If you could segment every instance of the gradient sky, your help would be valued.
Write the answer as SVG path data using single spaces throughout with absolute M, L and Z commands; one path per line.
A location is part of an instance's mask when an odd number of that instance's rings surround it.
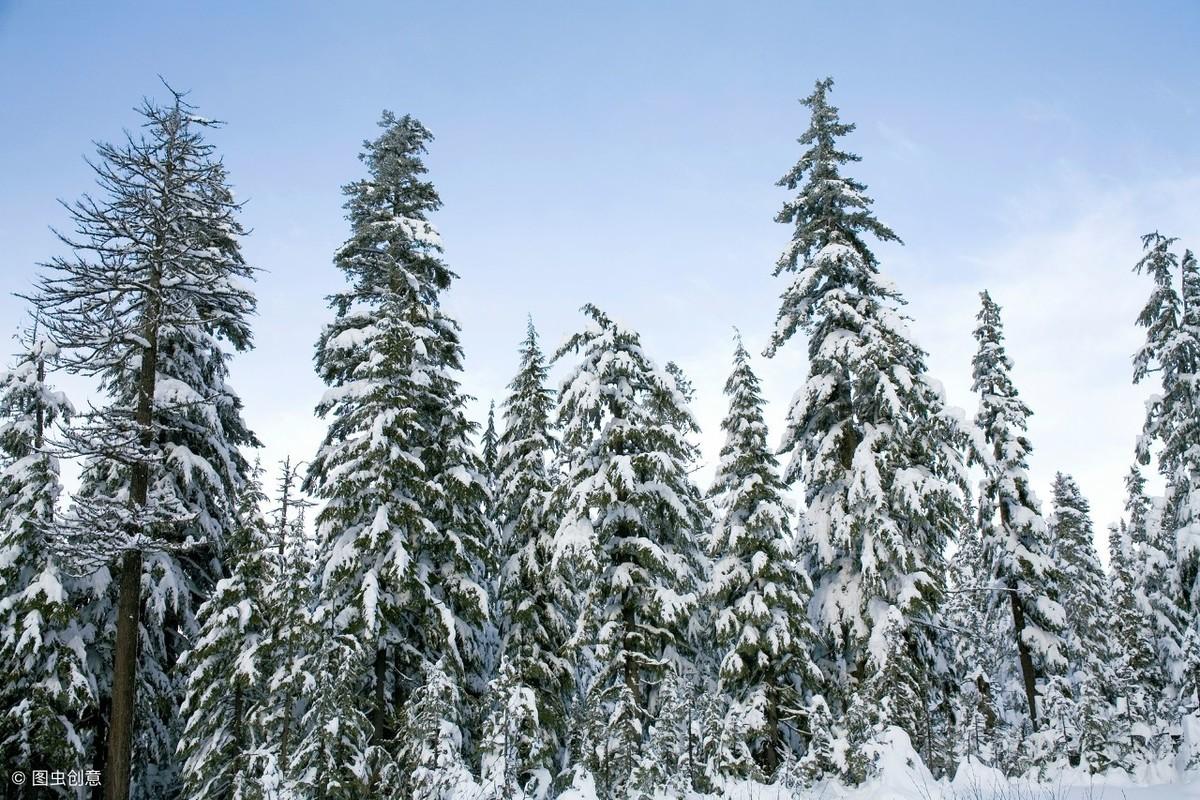
M 1200 58 L 1200 6 L 1192 2 L 744 2 L 322 2 L 0 2 L 0 332 L 15 331 L 36 265 L 62 250 L 47 226 L 66 223 L 58 198 L 73 199 L 94 185 L 83 157 L 139 121 L 132 109 L 143 95 L 164 97 L 157 74 L 190 93 L 201 113 L 229 123 L 210 137 L 224 156 L 253 234 L 243 245 L 248 261 L 262 268 L 256 351 L 236 359 L 233 377 L 270 463 L 286 454 L 309 459 L 324 431 L 311 412 L 324 389 L 311 371 L 312 344 L 329 315 L 323 298 L 340 284 L 330 257 L 346 235 L 339 186 L 363 174 L 355 155 L 385 108 L 419 117 L 435 134 L 427 164 L 446 206 L 437 216 L 449 263 L 461 276 L 445 301 L 462 326 L 472 413 L 481 419 L 488 398 L 502 398 L 529 312 L 551 348 L 582 323 L 578 307 L 589 300 L 638 329 L 654 358 L 678 361 L 695 381 L 706 463 L 716 455 L 734 324 L 759 352 L 772 326 L 783 281 L 770 273 L 790 231 L 771 220 L 787 194 L 773 184 L 797 159 L 806 116 L 798 102 L 818 77 L 835 76 L 833 101 L 858 128 L 847 144 L 865 158 L 851 173 L 868 184 L 878 214 L 907 244 L 878 248 L 883 269 L 908 298 L 914 333 L 954 405 L 976 411 L 969 387 L 977 293 L 986 287 L 1004 307 L 1017 384 L 1032 409 L 1033 474 L 1044 500 L 1055 469 L 1072 472 L 1093 504 L 1098 531 L 1117 518 L 1146 388 L 1130 386 L 1130 358 L 1142 334 L 1132 323 L 1150 287 L 1130 270 L 1140 254 L 1139 234 L 1158 228 L 1200 249 Z M 787 401 L 804 382 L 803 340 L 772 360 L 758 359 L 776 438 Z M 77 400 L 87 389 L 66 380 Z

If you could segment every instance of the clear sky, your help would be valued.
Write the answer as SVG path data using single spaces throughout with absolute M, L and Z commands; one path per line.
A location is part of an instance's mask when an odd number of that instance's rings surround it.
M 62 250 L 47 227 L 66 222 L 57 198 L 73 199 L 94 184 L 82 157 L 138 121 L 132 109 L 143 95 L 164 96 L 157 74 L 191 93 L 202 114 L 229 122 L 211 138 L 224 155 L 253 233 L 243 249 L 261 269 L 257 351 L 236 360 L 233 377 L 271 462 L 285 454 L 310 458 L 324 430 L 310 412 L 323 390 L 311 369 L 312 344 L 328 315 L 323 299 L 340 281 L 330 257 L 346 235 L 339 186 L 362 174 L 356 155 L 384 108 L 417 116 L 436 134 L 427 165 L 446 205 L 435 219 L 459 279 L 445 302 L 462 324 L 468 389 L 477 419 L 510 378 L 528 312 L 551 348 L 582 323 L 577 308 L 590 300 L 641 331 L 652 356 L 678 361 L 695 381 L 707 462 L 716 454 L 734 324 L 758 352 L 771 328 L 783 282 L 769 273 L 790 232 L 771 220 L 786 194 L 773 184 L 796 160 L 806 116 L 798 102 L 818 77 L 835 76 L 833 101 L 858 128 L 847 144 L 865 158 L 853 173 L 869 185 L 879 215 L 907 244 L 878 248 L 883 268 L 909 299 L 914 332 L 953 403 L 975 413 L 969 374 L 978 291 L 987 287 L 1004 307 L 1017 383 L 1032 409 L 1033 473 L 1044 499 L 1055 469 L 1074 473 L 1093 504 L 1098 529 L 1117 519 L 1146 387 L 1131 387 L 1129 359 L 1142 335 L 1132 324 L 1149 285 L 1130 271 L 1140 252 L 1139 234 L 1158 228 L 1200 249 L 1200 6 L 1193 2 L 622 2 L 74 2 L 0 1 L 0 331 L 16 330 L 23 306 L 9 294 L 28 288 L 39 262 Z M 787 401 L 805 379 L 799 339 L 773 360 L 758 359 L 776 438 Z

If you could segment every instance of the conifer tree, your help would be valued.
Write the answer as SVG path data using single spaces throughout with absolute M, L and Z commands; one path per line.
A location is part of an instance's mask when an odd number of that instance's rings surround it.
M 955 663 L 958 667 L 959 690 L 955 693 L 957 727 L 955 761 L 960 764 L 969 758 L 991 765 L 999 764 L 1002 713 L 1007 697 L 1003 696 L 1005 683 L 1015 676 L 1015 670 L 1006 665 L 1015 646 L 1007 598 L 994 596 L 991 566 L 985 557 L 983 539 L 979 530 L 967 530 L 959 538 L 959 547 L 951 563 L 949 577 L 950 595 L 946 615 L 949 626 L 955 633 Z
M 180 665 L 187 670 L 186 691 L 181 711 L 185 727 L 179 744 L 185 798 L 244 798 L 262 782 L 249 755 L 262 743 L 260 733 L 250 724 L 251 710 L 266 699 L 269 664 L 264 663 L 262 648 L 270 627 L 269 590 L 278 580 L 267 523 L 261 509 L 266 500 L 261 484 L 262 467 L 257 464 L 241 496 L 237 516 L 238 525 L 226 543 L 226 559 L 232 574 L 216 583 L 212 596 L 197 611 L 199 635 L 194 647 L 184 655 Z
M 947 646 L 939 632 L 944 576 L 943 549 L 949 537 L 962 527 L 965 484 L 961 426 L 947 411 L 939 388 L 926 376 L 925 353 L 908 337 L 900 293 L 880 275 L 877 259 L 866 244 L 869 236 L 885 243 L 899 239 L 871 213 L 864 185 L 842 174 L 842 167 L 859 157 L 840 149 L 837 141 L 853 130 L 826 100 L 833 81 L 826 79 L 803 102 L 812 111 L 811 124 L 799 141 L 806 149 L 799 162 L 779 183 L 796 193 L 775 219 L 795 228 L 774 272 L 795 274 L 782 296 L 775 330 L 766 353 L 772 355 L 801 329 L 808 334 L 808 377 L 790 412 L 781 450 L 789 456 L 784 482 L 803 485 L 807 506 L 799 550 L 809 555 L 806 569 L 814 584 L 813 622 L 823 645 L 816 659 L 827 679 L 834 716 L 841 716 L 882 663 L 870 653 L 885 651 L 883 623 L 900 611 L 899 635 L 907 645 L 890 650 L 906 663 L 897 671 L 941 681 Z
M 138 791 L 143 797 L 170 792 L 180 676 L 172 667 L 195 629 L 191 611 L 196 597 L 207 593 L 220 571 L 219 559 L 248 467 L 238 448 L 258 444 L 241 417 L 241 402 L 227 383 L 229 350 L 244 351 L 252 345 L 249 323 L 256 302 L 246 283 L 254 274 L 239 252 L 242 230 L 224 166 L 202 133 L 218 124 L 198 117 L 180 93 L 174 92 L 170 104 L 143 103 L 143 132 L 119 145 L 101 144 L 94 168 L 101 193 L 68 206 L 76 233 L 60 237 L 74 254 L 49 262 L 34 297 L 52 340 L 62 348 L 64 366 L 73 372 L 98 378 L 107 404 L 80 415 L 67 440 L 66 451 L 89 458 L 78 499 L 56 526 L 75 563 L 118 568 L 113 623 L 111 678 L 99 682 L 112 691 L 106 700 L 108 741 L 104 770 L 107 800 L 124 800 L 129 796 L 132 764 L 138 764 Z M 133 759 L 135 737 L 141 752 Z
M 790 525 L 791 509 L 778 473 L 777 460 L 768 447 L 759 382 L 739 335 L 734 358 L 734 368 L 724 387 L 730 406 L 722 427 L 726 436 L 709 495 L 717 514 L 708 549 L 714 565 L 706 599 L 717 609 L 713 641 L 720 655 L 718 690 L 731 700 L 725 723 L 735 727 L 744 738 L 742 742 L 768 778 L 775 773 L 785 753 L 784 729 L 796 728 L 807 694 L 819 688 L 819 672 L 811 656 L 815 636 L 807 618 L 811 588 L 807 577 L 798 567 Z M 746 761 L 738 756 L 729 767 L 736 769 Z
M 660 705 L 656 687 L 668 671 L 682 672 L 692 651 L 691 622 L 703 569 L 697 538 L 706 521 L 702 499 L 686 471 L 695 451 L 685 436 L 696 429 L 673 377 L 655 366 L 644 352 L 638 335 L 588 304 L 589 327 L 571 337 L 556 354 L 556 359 L 578 352 L 577 362 L 561 385 L 557 416 L 562 432 L 563 483 L 558 507 L 564 513 L 556 535 L 555 561 L 559 564 L 580 552 L 589 563 L 591 579 L 575 638 L 585 646 L 597 666 L 588 690 L 590 728 L 584 738 L 584 761 L 613 797 L 632 789 L 629 780 L 643 752 L 648 721 L 656 716 Z
M 987 447 L 975 455 L 984 467 L 985 477 L 980 487 L 979 516 L 985 557 L 990 575 L 990 601 L 994 606 L 1007 605 L 1011 610 L 1012 626 L 1029 719 L 1035 731 L 1039 725 L 1038 688 L 1048 676 L 1062 673 L 1067 667 L 1064 637 L 1065 616 L 1057 594 L 1062 579 L 1052 556 L 1049 533 L 1027 475 L 1027 461 L 1031 446 L 1025 434 L 1031 411 L 1019 397 L 1011 378 L 1012 363 L 1006 352 L 999 306 L 983 291 L 975 332 L 978 348 L 973 360 L 973 389 L 981 397 L 976 421 Z
M 364 653 L 363 645 L 351 636 L 337 632 L 337 624 L 329 610 L 318 606 L 312 618 L 312 644 L 311 679 L 304 684 L 311 697 L 300 722 L 295 751 L 289 763 L 289 784 L 300 797 L 310 797 L 322 800 L 362 800 L 378 788 L 368 784 L 384 782 L 363 774 L 372 728 L 367 715 L 361 709 L 356 689 L 363 667 L 374 659 L 374 653 Z
M 1049 527 L 1052 544 L 1051 556 L 1060 574 L 1059 592 L 1064 603 L 1066 623 L 1064 637 L 1067 644 L 1066 650 L 1072 671 L 1082 670 L 1089 651 L 1106 659 L 1114 649 L 1105 622 L 1108 601 L 1106 589 L 1107 578 L 1095 547 L 1089 505 L 1073 478 L 1060 472 L 1056 474 L 1053 486 L 1053 513 Z
M 1146 342 L 1134 356 L 1134 384 L 1156 375 L 1161 389 L 1148 401 L 1143 433 L 1138 442 L 1139 462 L 1149 464 L 1152 445 L 1158 441 L 1157 466 L 1167 485 L 1166 503 L 1157 525 L 1148 523 L 1142 583 L 1147 604 L 1153 609 L 1160 657 L 1170 681 L 1166 694 L 1169 702 L 1181 702 L 1184 686 L 1197 683 L 1194 663 L 1186 656 L 1184 646 L 1190 628 L 1197 624 L 1195 588 L 1200 557 L 1200 535 L 1192 521 L 1200 480 L 1200 394 L 1195 377 L 1200 371 L 1200 286 L 1195 257 L 1187 250 L 1182 260 L 1171 250 L 1176 240 L 1155 232 L 1142 237 L 1144 254 L 1134 271 L 1149 275 L 1155 286 L 1137 321 L 1146 331 Z
M 1089 505 L 1072 477 L 1057 472 L 1053 486 L 1053 512 L 1049 528 L 1052 542 L 1052 558 L 1061 577 L 1059 588 L 1065 611 L 1064 641 L 1068 664 L 1068 674 L 1077 706 L 1071 748 L 1097 772 L 1111 764 L 1114 758 L 1105 733 L 1115 713 L 1110 698 L 1114 696 L 1116 680 L 1110 667 L 1115 655 L 1115 645 L 1107 625 L 1109 598 L 1106 587 L 1108 581 L 1095 548 Z
M 55 424 L 67 422 L 75 411 L 67 398 L 48 383 L 48 374 L 58 350 L 38 333 L 36 325 L 22 344 L 24 351 L 13 368 L 0 374 L 0 710 L 0 761 L 13 768 L 84 769 L 87 750 L 94 746 L 79 723 L 96 702 L 97 687 L 84 651 L 91 637 L 75 607 L 77 588 L 60 563 L 48 540 L 61 490 L 58 460 L 48 447 L 48 433 Z
M 344 187 L 351 236 L 334 257 L 348 284 L 329 299 L 336 319 L 323 330 L 317 345 L 317 371 L 330 388 L 317 409 L 330 427 L 308 474 L 305 488 L 326 501 L 316 521 L 323 568 L 321 600 L 335 639 L 354 638 L 370 651 L 345 697 L 368 696 L 373 745 L 388 743 L 430 662 L 441 664 L 462 695 L 484 691 L 488 603 L 485 573 L 491 529 L 485 513 L 488 497 L 482 464 L 470 440 L 474 426 L 467 421 L 457 375 L 462 357 L 457 324 L 441 310 L 441 296 L 455 276 L 440 258 L 441 242 L 427 216 L 441 205 L 421 160 L 432 134 L 416 119 L 384 113 L 378 138 L 365 143 L 361 157 L 369 175 Z
M 268 625 L 259 649 L 265 687 L 258 703 L 250 708 L 251 725 L 260 737 L 250 757 L 265 781 L 285 785 L 293 777 L 292 760 L 301 731 L 300 724 L 314 683 L 313 666 L 319 656 L 311 614 L 316 595 L 314 554 L 306 538 L 305 527 L 306 511 L 312 504 L 300 494 L 298 483 L 300 467 L 287 458 L 281 463 L 273 507 L 269 514 L 272 582 L 263 590 L 264 604 L 268 611 Z
M 489 403 L 487 423 L 482 438 L 481 456 L 485 475 L 489 482 L 489 489 L 494 484 L 497 474 L 498 452 L 498 436 L 495 424 L 495 406 L 494 401 Z
M 549 508 L 553 486 L 548 466 L 557 444 L 549 427 L 554 393 L 546 386 L 547 367 L 531 320 L 520 349 L 520 365 L 503 406 L 505 427 L 497 443 L 496 517 L 504 547 L 500 583 L 500 611 L 501 659 L 498 679 L 493 687 L 493 714 L 488 726 L 487 745 L 490 760 L 502 774 L 495 781 L 506 786 L 546 791 L 563 766 L 567 724 L 565 702 L 571 687 L 572 668 L 563 651 L 571 634 L 571 620 L 567 619 L 557 597 L 568 590 L 551 570 L 554 524 Z
M 1133 760 L 1146 754 L 1152 745 L 1150 733 L 1156 726 L 1153 685 L 1162 686 L 1161 670 L 1153 644 L 1153 630 L 1149 615 L 1137 597 L 1135 581 L 1136 555 L 1140 549 L 1130 534 L 1131 525 L 1124 521 L 1109 528 L 1109 572 L 1111 602 L 1106 623 L 1113 641 L 1112 668 L 1115 683 L 1113 689 L 1117 704 L 1124 710 L 1112 720 L 1111 740 L 1119 746 L 1122 766 L 1133 766 Z M 1135 468 L 1130 477 L 1140 477 Z M 1137 513 L 1135 504 L 1127 505 Z

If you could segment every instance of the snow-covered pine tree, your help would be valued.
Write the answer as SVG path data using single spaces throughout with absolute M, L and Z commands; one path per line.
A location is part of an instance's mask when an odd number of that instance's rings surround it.
M 654 718 L 648 721 L 648 730 L 644 756 L 637 763 L 629 782 L 632 790 L 628 797 L 651 800 L 664 794 L 669 797 L 684 797 L 692 786 L 693 777 L 697 771 L 694 761 L 693 744 L 690 732 L 691 714 L 689 693 L 674 670 L 666 670 L 657 689 L 659 708 Z
M 767 778 L 774 775 L 785 755 L 785 729 L 808 728 L 800 719 L 808 695 L 820 690 L 820 674 L 812 658 L 815 636 L 807 615 L 812 585 L 798 565 L 791 523 L 792 509 L 778 474 L 778 463 L 767 443 L 767 430 L 762 411 L 763 397 L 747 351 L 738 335 L 732 371 L 723 389 L 730 405 L 722 426 L 726 438 L 708 495 L 717 516 L 708 546 L 713 568 L 705 599 L 715 608 L 714 643 L 719 656 L 718 690 L 730 700 L 725 722 L 739 732 L 744 746 Z M 737 755 L 724 769 L 739 770 L 748 759 Z
M 1067 668 L 1064 634 L 1065 616 L 1057 592 L 1062 580 L 1051 554 L 1050 535 L 1029 482 L 1027 459 L 1032 447 L 1026 437 L 1027 421 L 1032 412 L 1019 397 L 1011 378 L 1012 363 L 1006 352 L 999 306 L 983 291 L 974 335 L 979 346 L 973 360 L 973 389 L 981 398 L 976 423 L 986 442 L 974 455 L 984 469 L 979 498 L 979 519 L 985 560 L 989 574 L 989 601 L 993 608 L 1009 606 L 1016 653 L 1030 723 L 1036 731 L 1040 721 L 1037 699 L 1039 686 L 1050 675 L 1062 674 Z
M 299 798 L 327 800 L 356 800 L 380 796 L 387 787 L 377 776 L 364 774 L 369 752 L 372 726 L 358 692 L 362 673 L 375 659 L 375 652 L 364 652 L 364 646 L 372 643 L 359 641 L 352 635 L 338 632 L 339 625 L 328 607 L 318 605 L 311 618 L 311 658 L 306 667 L 303 688 L 309 700 L 298 728 L 297 743 L 288 765 L 286 786 Z M 377 761 L 386 760 L 388 754 L 382 753 Z
M 225 168 L 202 133 L 218 124 L 199 117 L 179 92 L 164 106 L 148 100 L 141 106 L 142 133 L 119 145 L 101 144 L 94 168 L 102 196 L 85 196 L 69 208 L 76 233 L 60 237 L 74 254 L 47 263 L 33 299 L 68 371 L 98 377 L 107 404 L 80 415 L 66 440 L 66 450 L 89 458 L 79 496 L 56 526 L 75 563 L 118 567 L 112 608 L 96 621 L 115 625 L 115 641 L 99 646 L 112 652 L 111 679 L 105 678 L 108 742 L 104 771 L 108 800 L 124 800 L 130 794 L 131 764 L 137 763 L 137 794 L 157 797 L 171 791 L 180 677 L 173 665 L 195 631 L 191 607 L 220 574 L 219 559 L 226 533 L 234 527 L 236 501 L 249 467 L 237 448 L 258 443 L 243 421 L 240 400 L 227 382 L 229 352 L 249 349 L 255 300 L 247 284 L 254 274 L 241 255 L 239 240 L 244 234 Z
M 272 583 L 263 590 L 269 623 L 259 650 L 266 688 L 257 704 L 249 710 L 250 724 L 260 737 L 249 756 L 254 770 L 263 776 L 263 785 L 287 786 L 295 776 L 291 763 L 301 731 L 300 726 L 316 680 L 312 673 L 319 654 L 311 618 L 312 607 L 316 596 L 316 568 L 305 530 L 305 512 L 312 504 L 299 493 L 300 466 L 292 463 L 290 457 L 281 462 L 273 508 L 269 514 L 269 535 L 271 539 Z
M 947 411 L 940 388 L 926 375 L 925 354 L 908 336 L 900 293 L 882 277 L 866 237 L 898 242 L 896 235 L 872 215 L 864 184 L 841 174 L 841 168 L 859 157 L 838 148 L 838 140 L 853 130 L 826 100 L 833 81 L 825 78 L 803 102 L 812 111 L 811 124 L 798 141 L 807 148 L 798 163 L 779 183 L 798 194 L 775 217 L 795 230 L 774 271 L 796 274 L 782 295 L 775 331 L 765 354 L 771 356 L 801 329 L 808 334 L 808 377 L 790 412 L 781 450 L 790 457 L 784 482 L 803 484 L 807 507 L 800 545 L 815 589 L 811 615 L 823 645 L 817 660 L 830 688 L 826 696 L 836 717 L 845 714 L 851 700 L 892 652 L 907 663 L 898 673 L 942 678 L 940 666 L 948 663 L 940 616 L 945 570 L 943 552 L 947 540 L 964 526 L 963 425 Z M 887 648 L 882 627 L 897 608 L 905 647 Z M 920 731 L 908 731 L 914 742 L 925 740 Z M 899 707 L 879 699 L 878 708 Z
M 1113 641 L 1112 670 L 1115 681 L 1114 693 L 1120 713 L 1112 720 L 1111 741 L 1119 747 L 1119 766 L 1129 769 L 1149 751 L 1153 731 L 1156 727 L 1155 701 L 1152 686 L 1165 683 L 1153 644 L 1154 635 L 1150 615 L 1138 599 L 1135 581 L 1136 559 L 1141 547 L 1131 537 L 1131 520 L 1145 513 L 1142 501 L 1140 474 L 1135 467 L 1130 474 L 1131 501 L 1126 507 L 1131 519 L 1109 528 L 1109 573 L 1111 602 L 1106 623 Z M 1140 524 L 1144 531 L 1144 515 Z
M 686 434 L 697 430 L 673 377 L 649 360 L 638 335 L 589 304 L 582 309 L 591 322 L 558 350 L 556 360 L 577 352 L 577 361 L 561 385 L 557 415 L 562 434 L 561 462 L 564 472 L 557 507 L 564 513 L 555 537 L 555 562 L 560 565 L 580 553 L 590 564 L 591 581 L 575 636 L 597 668 L 589 683 L 589 730 L 583 735 L 583 760 L 609 795 L 621 797 L 642 752 L 648 722 L 659 712 L 657 686 L 668 670 L 684 674 L 693 645 L 689 629 L 704 565 L 697 538 L 707 522 L 703 500 L 687 472 L 695 451 Z
M 557 445 L 549 425 L 554 393 L 546 384 L 548 369 L 531 319 L 520 349 L 520 364 L 503 406 L 504 430 L 497 443 L 497 483 L 495 509 L 503 548 L 498 623 L 501 639 L 501 663 L 498 680 L 493 687 L 493 710 L 486 737 L 487 758 L 501 774 L 493 780 L 499 784 L 530 789 L 533 794 L 546 790 L 564 767 L 567 724 L 565 702 L 571 689 L 572 666 L 563 653 L 572 632 L 572 621 L 566 618 L 558 596 L 568 590 L 551 570 L 554 521 L 547 506 L 554 488 L 548 465 Z
M 1053 509 L 1050 521 L 1051 557 L 1060 576 L 1058 590 L 1065 612 L 1064 638 L 1069 678 L 1076 703 L 1070 747 L 1073 758 L 1079 756 L 1097 772 L 1110 765 L 1114 757 L 1103 734 L 1116 713 L 1109 699 L 1115 696 L 1116 679 L 1109 667 L 1116 656 L 1116 647 L 1107 624 L 1109 608 L 1108 581 L 1095 546 L 1089 505 L 1073 478 L 1060 472 L 1056 474 L 1052 489 Z
M 368 696 L 374 745 L 388 741 L 429 664 L 440 662 L 462 695 L 483 693 L 489 607 L 485 573 L 491 529 L 486 513 L 488 494 L 457 379 L 462 357 L 457 325 L 441 308 L 440 297 L 455 277 L 440 257 L 440 238 L 427 218 L 441 203 L 421 160 L 432 134 L 417 120 L 384 112 L 376 140 L 365 142 L 362 157 L 369 176 L 344 186 L 351 236 L 334 257 L 348 284 L 330 298 L 335 318 L 321 333 L 316 353 L 317 372 L 330 387 L 317 409 L 330 427 L 308 474 L 305 488 L 326 501 L 316 521 L 324 569 L 321 603 L 335 628 L 333 636 L 359 639 L 371 652 L 347 697 Z
M 96 686 L 84 651 L 92 634 L 85 630 L 72 595 L 73 584 L 50 547 L 47 535 L 54 521 L 56 503 L 61 492 L 58 460 L 47 446 L 47 433 L 53 425 L 67 422 L 75 411 L 63 393 L 54 390 L 47 380 L 57 352 L 54 345 L 39 335 L 36 324 L 22 343 L 23 352 L 13 368 L 0 374 L 0 710 L 0 761 L 14 769 L 85 769 L 88 750 L 95 746 L 80 723 L 96 702 Z
M 489 482 L 489 489 L 493 488 L 498 472 L 498 436 L 495 424 L 495 404 L 493 400 L 489 405 L 487 421 L 481 440 L 481 456 L 485 476 Z
M 1004 723 L 1000 713 L 1005 699 L 997 696 L 1005 681 L 998 676 L 1016 677 L 1015 668 L 1002 669 L 1002 665 L 1010 662 L 1015 640 L 1011 632 L 1011 613 L 1004 598 L 994 598 L 991 568 L 985 557 L 983 541 L 980 531 L 967 529 L 959 538 L 959 547 L 951 561 L 948 581 L 950 595 L 946 611 L 946 619 L 954 633 L 954 662 L 957 666 L 959 686 L 954 699 L 956 708 L 955 763 L 962 764 L 968 758 L 990 765 L 997 765 L 1000 752 L 999 727 Z
M 182 762 L 183 798 L 255 797 L 262 782 L 261 761 L 250 757 L 263 744 L 261 734 L 252 724 L 252 709 L 269 701 L 267 683 L 270 677 L 270 665 L 263 662 L 262 647 L 271 627 L 272 611 L 268 591 L 279 583 L 269 527 L 261 509 L 265 504 L 261 466 L 256 463 L 246 486 L 242 489 L 237 514 L 237 526 L 226 538 L 225 560 L 231 575 L 218 581 L 211 596 L 197 610 L 198 637 L 192 648 L 181 658 L 180 667 L 187 671 L 186 688 L 180 713 L 185 723 L 178 748 Z
M 1166 482 L 1166 501 L 1159 526 L 1148 526 L 1144 580 L 1147 602 L 1155 607 L 1158 647 L 1170 680 L 1167 696 L 1177 702 L 1185 702 L 1180 695 L 1185 685 L 1197 685 L 1197 665 L 1185 655 L 1184 644 L 1190 628 L 1199 624 L 1197 588 L 1200 580 L 1200 530 L 1193 511 L 1200 502 L 1200 394 L 1196 377 L 1200 372 L 1200 276 L 1194 256 L 1188 250 L 1181 261 L 1171 249 L 1176 240 L 1154 232 L 1143 237 L 1144 256 L 1135 266 L 1135 272 L 1148 274 L 1155 286 L 1137 321 L 1146 331 L 1146 342 L 1134 356 L 1134 384 L 1156 375 L 1161 389 L 1148 400 L 1143 433 L 1137 444 L 1140 463 L 1149 464 L 1154 443 L 1161 445 L 1157 453 L 1157 465 Z

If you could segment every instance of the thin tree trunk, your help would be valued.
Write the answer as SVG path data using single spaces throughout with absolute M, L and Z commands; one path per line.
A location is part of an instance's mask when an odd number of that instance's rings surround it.
M 1036 703 L 1036 672 L 1031 653 L 1023 635 L 1025 627 L 1024 613 L 1018 597 L 1014 581 L 1009 580 L 1009 593 L 1014 620 L 1014 625 L 1017 642 L 1019 658 L 1031 723 L 1034 731 L 1038 731 L 1038 717 Z
M 1037 673 L 1030 650 L 1023 636 L 1025 625 L 1024 611 L 1019 598 L 1015 579 L 1011 576 L 1005 576 L 1014 622 L 1014 630 L 1017 642 L 1019 659 L 1031 724 L 1034 731 L 1038 730 L 1038 717 L 1036 701 L 1037 693 Z M 999 507 L 1002 527 L 1006 532 L 1010 530 L 1011 520 L 1006 498 L 1002 496 L 997 498 Z
M 384 735 L 386 700 L 385 690 L 388 661 L 386 647 L 380 647 L 377 651 L 374 667 L 375 687 L 375 695 L 372 722 L 373 726 L 372 741 L 377 744 L 383 741 Z
M 778 702 L 777 693 L 774 686 L 768 686 L 767 693 L 767 708 L 766 719 L 768 734 L 767 748 L 763 756 L 763 766 L 768 778 L 773 777 L 778 767 L 780 744 L 780 737 L 778 713 Z

